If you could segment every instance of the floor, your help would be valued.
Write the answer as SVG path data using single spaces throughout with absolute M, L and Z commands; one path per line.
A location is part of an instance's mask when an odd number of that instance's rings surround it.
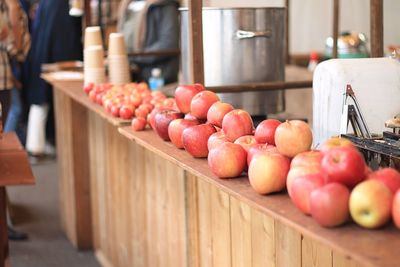
M 57 163 L 53 160 L 32 166 L 36 181 L 36 186 L 29 186 L 9 187 L 7 190 L 13 206 L 15 224 L 15 228 L 29 234 L 29 241 L 16 241 L 10 242 L 10 250 L 12 267 L 45 267 L 49 266 L 66 267 L 82 266 L 87 267 L 100 267 L 91 251 L 79 252 L 75 250 L 66 238 L 61 228 L 58 207 L 59 202 L 58 193 Z

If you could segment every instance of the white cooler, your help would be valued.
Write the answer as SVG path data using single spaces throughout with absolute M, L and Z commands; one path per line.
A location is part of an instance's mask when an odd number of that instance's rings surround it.
M 323 62 L 318 65 L 314 73 L 313 82 L 313 121 L 314 147 L 317 147 L 327 139 L 340 134 L 341 116 L 343 109 L 346 85 L 350 84 L 352 87 L 361 109 L 362 113 L 371 133 L 377 133 L 381 134 L 386 129 L 384 125 L 385 121 L 400 113 L 400 64 L 397 60 L 389 58 L 370 58 L 366 59 L 334 59 Z M 348 104 L 353 103 L 349 99 Z

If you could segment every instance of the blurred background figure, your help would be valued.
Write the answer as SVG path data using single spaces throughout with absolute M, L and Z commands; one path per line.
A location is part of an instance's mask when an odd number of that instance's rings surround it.
M 18 0 L 0 0 L 0 101 L 2 105 L 3 115 L 3 122 L 5 122 L 4 132 L 15 131 L 20 117 L 22 106 L 19 91 L 22 87 L 19 79 L 20 67 L 30 47 L 30 35 L 29 35 L 27 18 Z M 8 201 L 8 237 L 12 240 L 22 240 L 28 238 L 25 233 L 18 232 L 13 229 L 9 215 L 10 209 L 10 204 Z
M 82 60 L 82 44 L 81 39 L 82 35 L 81 22 L 81 18 L 77 17 L 73 17 L 69 15 L 69 2 L 66 0 L 40 0 L 38 6 L 33 23 L 32 32 L 32 46 L 27 58 L 27 62 L 24 66 L 24 74 L 25 98 L 30 107 L 29 109 L 27 133 L 26 144 L 26 148 L 30 155 L 37 158 L 53 152 L 55 143 L 54 122 L 52 99 L 52 91 L 50 85 L 40 78 L 42 64 L 73 60 Z
M 119 7 L 118 22 L 118 31 L 122 32 L 124 35 L 128 53 L 137 52 L 152 52 L 179 48 L 179 40 L 178 1 L 172 0 L 122 0 Z M 159 68 L 166 83 L 176 82 L 179 69 L 179 55 L 174 56 L 139 56 L 133 57 L 129 60 L 140 68 L 135 80 L 143 80 L 148 81 L 151 76 L 151 72 L 153 68 Z

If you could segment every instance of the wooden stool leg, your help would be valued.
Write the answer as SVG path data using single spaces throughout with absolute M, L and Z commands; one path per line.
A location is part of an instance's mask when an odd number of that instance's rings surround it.
M 6 209 L 6 198 L 5 187 L 0 187 L 0 266 L 9 266 L 8 251 L 8 238 L 7 230 Z

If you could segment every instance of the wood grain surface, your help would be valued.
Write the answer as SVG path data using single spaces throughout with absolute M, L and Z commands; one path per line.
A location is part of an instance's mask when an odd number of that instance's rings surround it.
M 374 231 L 363 229 L 353 223 L 349 223 L 342 227 L 330 229 L 321 227 L 311 218 L 300 213 L 291 202 L 286 193 L 275 194 L 267 196 L 258 195 L 251 189 L 247 176 L 233 179 L 219 179 L 212 174 L 205 159 L 195 159 L 183 150 L 179 150 L 169 143 L 163 141 L 152 131 L 133 132 L 130 127 L 123 127 L 118 130 L 125 136 L 142 146 L 146 149 L 155 153 L 164 159 L 179 166 L 193 175 L 198 176 L 199 216 L 200 260 L 210 263 L 214 261 L 213 255 L 215 246 L 214 239 L 222 238 L 226 242 L 231 242 L 222 229 L 215 238 L 213 228 L 218 227 L 218 222 L 214 221 L 215 214 L 219 216 L 221 221 L 226 221 L 225 210 L 234 206 L 229 216 L 237 217 L 238 205 L 242 207 L 250 207 L 256 219 L 252 224 L 261 225 L 260 219 L 261 215 L 266 217 L 263 223 L 263 227 L 275 233 L 272 237 L 270 233 L 264 235 L 270 240 L 274 239 L 276 266 L 301 266 L 303 260 L 312 262 L 316 266 L 324 266 L 332 253 L 332 264 L 347 258 L 361 266 L 398 266 L 400 262 L 397 258 L 397 250 L 388 248 L 400 247 L 400 231 L 390 224 L 379 230 Z M 217 261 L 230 262 L 226 258 L 228 251 L 225 247 L 220 253 L 220 257 Z M 232 229 L 232 222 L 227 222 L 224 227 Z M 238 229 L 237 224 L 242 223 L 235 221 L 233 228 Z M 266 240 L 253 240 L 258 244 Z M 269 220 L 273 220 L 274 224 L 264 222 Z M 308 250 L 309 255 L 305 255 L 304 249 Z M 268 254 L 274 255 L 273 248 Z M 244 236 L 239 236 L 242 240 L 246 240 Z M 243 255 L 234 257 L 248 257 Z M 256 261 L 263 261 L 259 257 Z M 206 211 L 211 209 L 211 214 Z M 216 208 L 219 212 L 213 212 Z M 339 255 L 336 260 L 335 255 Z

